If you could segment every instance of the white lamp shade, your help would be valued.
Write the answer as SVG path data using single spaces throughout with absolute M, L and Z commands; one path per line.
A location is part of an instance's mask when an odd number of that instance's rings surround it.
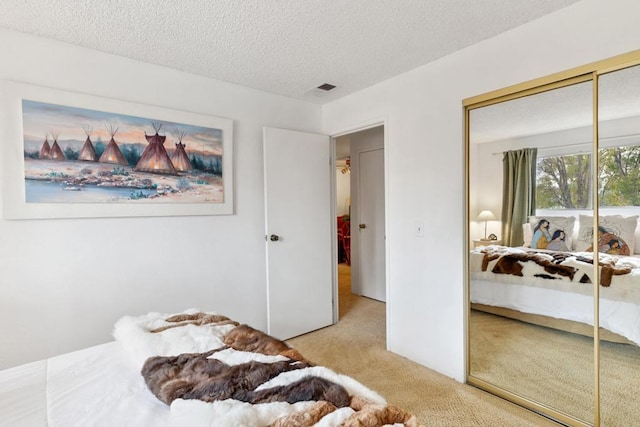
M 495 220 L 496 218 L 494 214 L 489 210 L 484 210 L 483 212 L 482 210 L 477 218 L 477 220 L 484 221 Z

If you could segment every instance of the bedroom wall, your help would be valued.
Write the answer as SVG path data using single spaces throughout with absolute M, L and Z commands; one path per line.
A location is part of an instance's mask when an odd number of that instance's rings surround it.
M 228 216 L 8 221 L 0 221 L 0 369 L 111 340 L 112 324 L 122 315 L 144 313 L 150 311 L 173 312 L 192 307 L 220 312 L 260 328 L 266 328 L 266 290 L 265 273 L 262 129 L 264 125 L 316 132 L 321 129 L 321 110 L 318 106 L 119 57 L 0 29 L 0 78 L 99 96 L 234 119 L 235 215 Z
M 640 4 L 633 0 L 584 0 L 567 8 L 347 97 L 324 105 L 324 132 L 337 134 L 385 119 L 386 129 L 387 171 L 387 229 L 389 293 L 387 345 L 389 349 L 460 381 L 465 380 L 465 294 L 463 277 L 464 237 L 464 160 L 462 99 L 640 48 L 640 29 L 636 18 L 640 13 Z M 426 230 L 424 239 L 414 236 L 415 221 L 424 221 Z

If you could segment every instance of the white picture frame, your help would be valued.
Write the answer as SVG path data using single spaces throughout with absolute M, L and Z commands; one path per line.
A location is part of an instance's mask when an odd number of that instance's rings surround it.
M 196 113 L 61 90 L 5 80 L 0 83 L 0 138 L 2 158 L 2 210 L 3 218 L 8 220 L 29 219 L 162 216 L 207 215 L 226 215 L 234 213 L 233 162 L 233 120 Z M 205 180 L 194 181 L 187 171 L 181 179 L 180 193 L 174 186 L 166 185 L 167 191 L 158 191 L 148 199 L 115 200 L 94 202 L 40 201 L 27 200 L 25 164 L 32 159 L 27 157 L 27 137 L 25 133 L 23 119 L 23 106 L 49 104 L 77 109 L 114 116 L 148 120 L 150 124 L 179 124 L 191 129 L 206 128 L 216 132 L 216 152 L 215 157 L 217 170 L 221 167 L 222 171 L 216 174 L 214 184 L 217 192 L 215 197 L 196 199 L 195 192 L 198 185 L 210 183 Z M 154 127 L 146 127 L 143 135 L 153 134 Z M 104 169 L 105 165 L 96 161 L 95 167 Z M 202 153 L 204 159 L 205 143 L 202 142 Z M 120 169 L 133 170 L 132 165 Z M 189 187 L 189 181 L 198 182 Z M 88 167 L 84 170 L 91 172 L 92 168 Z M 163 197 L 170 192 L 171 197 Z M 205 190 L 213 192 L 209 187 Z

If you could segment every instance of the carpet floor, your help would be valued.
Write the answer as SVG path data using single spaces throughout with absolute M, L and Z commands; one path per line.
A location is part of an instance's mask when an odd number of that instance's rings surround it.
M 385 350 L 386 334 L 385 303 L 350 294 L 350 266 L 339 264 L 339 323 L 287 341 L 310 360 L 352 377 L 384 396 L 388 402 L 412 413 L 426 426 L 558 426 L 554 422 L 516 405 L 471 386 L 463 384 L 391 352 Z
M 594 349 L 592 338 L 535 325 L 482 312 L 472 310 L 470 320 L 471 350 L 471 375 L 536 401 L 553 407 L 587 422 L 594 423 Z M 635 345 L 602 342 L 600 347 L 601 373 L 601 426 L 640 426 L 640 349 Z

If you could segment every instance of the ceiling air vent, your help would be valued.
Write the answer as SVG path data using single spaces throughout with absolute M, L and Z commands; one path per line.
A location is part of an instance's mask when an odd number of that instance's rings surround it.
M 336 86 L 328 83 L 325 83 L 321 85 L 316 88 L 325 91 L 329 91 L 335 88 L 336 88 Z
M 316 98 L 321 98 L 325 96 L 331 90 L 336 88 L 336 86 L 328 83 L 325 83 L 321 85 L 316 87 L 312 88 L 306 92 L 305 91 L 305 96 Z

